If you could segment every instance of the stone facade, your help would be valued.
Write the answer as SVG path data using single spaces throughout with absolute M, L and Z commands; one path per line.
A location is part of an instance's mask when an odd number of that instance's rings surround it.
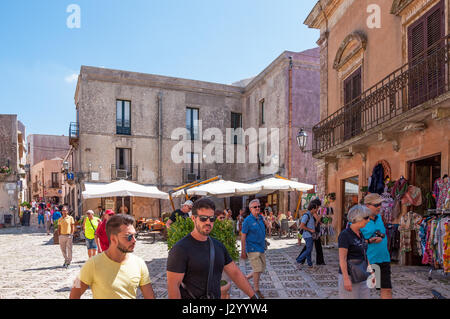
M 12 226 L 19 223 L 18 207 L 24 199 L 24 194 L 23 189 L 27 187 L 24 179 L 25 175 L 24 169 L 26 149 L 24 144 L 25 127 L 21 122 L 17 120 L 17 115 L 6 115 L 0 114 L 0 166 L 7 166 L 11 171 L 8 173 L 0 173 L 0 224 L 4 224 Z M 7 218 L 11 219 L 8 224 Z
M 304 23 L 312 28 L 320 29 L 321 37 L 318 42 L 321 52 L 321 84 L 320 119 L 325 120 L 344 107 L 344 80 L 357 69 L 361 67 L 361 77 L 362 93 L 378 83 L 388 75 L 408 63 L 408 28 L 440 1 L 423 0 L 409 1 L 348 1 L 331 0 L 318 2 Z M 320 194 L 336 193 L 336 200 L 332 205 L 336 214 L 334 221 L 338 234 L 342 227 L 342 219 L 345 212 L 343 181 L 349 178 L 358 177 L 358 188 L 368 185 L 368 180 L 375 165 L 382 160 L 386 160 L 391 168 L 391 180 L 396 180 L 401 177 L 413 178 L 411 168 L 414 162 L 436 156 L 440 159 L 440 175 L 448 173 L 450 167 L 449 156 L 449 94 L 446 92 L 396 116 L 388 121 L 383 119 L 380 123 L 334 146 L 318 152 L 315 156 L 320 162 L 318 166 L 318 186 Z M 370 28 L 367 22 L 370 14 L 366 9 L 373 4 L 379 5 L 381 28 Z M 445 7 L 444 24 L 445 34 L 448 34 L 448 1 L 442 1 Z M 358 200 L 363 196 L 359 191 Z
M 267 175 L 277 173 L 288 177 L 289 160 L 288 151 L 289 117 L 289 93 L 292 93 L 290 177 L 306 183 L 316 184 L 316 170 L 311 153 L 303 153 L 299 150 L 295 137 L 301 127 L 311 136 L 312 125 L 319 120 L 319 52 L 317 48 L 303 52 L 284 52 L 270 65 L 256 77 L 233 85 L 228 85 L 108 69 L 82 66 L 75 96 L 79 134 L 72 144 L 74 148 L 65 157 L 71 164 L 71 171 L 82 173 L 82 177 L 70 186 L 66 194 L 75 193 L 74 207 L 81 201 L 82 186 L 81 182 L 111 182 L 116 160 L 116 148 L 130 149 L 133 168 L 132 180 L 140 184 L 155 185 L 166 192 L 185 183 L 182 172 L 191 165 L 184 163 L 175 163 L 172 158 L 173 150 L 183 136 L 171 137 L 176 128 L 186 128 L 186 108 L 195 108 L 199 111 L 200 131 L 204 136 L 193 143 L 195 153 L 199 153 L 202 161 L 200 165 L 201 179 L 209 178 L 220 175 L 227 180 L 250 182 Z M 243 130 L 266 128 L 278 128 L 280 133 L 279 156 L 271 158 L 265 166 L 249 161 L 249 156 L 264 151 L 254 147 L 253 142 L 246 138 L 244 144 L 232 145 L 234 152 L 234 163 L 227 163 L 226 128 L 231 128 L 232 112 L 241 114 Z M 116 100 L 131 101 L 131 135 L 116 134 Z M 208 163 L 201 151 L 207 152 L 208 147 L 223 147 L 223 154 L 212 152 L 224 162 Z M 246 149 L 246 163 L 236 163 L 237 155 L 240 145 Z M 95 208 L 101 203 L 101 199 L 86 201 L 82 210 Z M 215 136 L 211 139 L 206 136 L 209 129 L 218 128 L 222 137 Z M 265 106 L 265 122 L 261 123 L 260 103 L 263 99 Z M 158 217 L 159 204 L 157 200 L 158 205 L 151 203 L 152 209 L 151 216 Z M 172 211 L 168 201 L 161 201 L 161 211 Z M 132 210 L 136 213 L 144 206 L 135 201 Z M 292 90 L 289 90 L 289 69 L 292 64 Z M 269 156 L 271 147 L 269 135 L 265 151 Z M 292 197 L 291 209 L 295 209 L 296 198 Z M 224 205 L 222 200 L 217 202 L 219 210 Z M 289 208 L 285 197 L 283 210 Z M 159 131 L 159 120 L 161 116 L 162 132 Z M 178 198 L 175 202 L 176 207 L 182 202 Z M 92 172 L 98 178 L 92 179 Z M 192 142 L 181 142 L 188 145 Z
M 65 190 L 63 186 L 64 178 L 61 170 L 63 162 L 61 158 L 57 158 L 49 160 L 44 160 L 31 167 L 30 179 L 32 199 L 38 201 L 43 200 L 46 202 L 53 202 L 59 204 L 63 204 L 64 202 Z

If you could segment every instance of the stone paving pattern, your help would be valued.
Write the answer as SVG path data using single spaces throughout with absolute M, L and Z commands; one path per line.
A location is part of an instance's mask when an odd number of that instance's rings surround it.
M 33 217 L 32 227 L 25 227 L 0 229 L 0 298 L 15 299 L 67 299 L 73 282 L 87 258 L 87 252 L 84 242 L 75 243 L 73 247 L 73 261 L 68 270 L 61 267 L 64 262 L 59 246 L 53 244 L 53 236 L 46 234 L 43 229 L 37 228 Z M 267 270 L 261 277 L 261 291 L 267 298 L 298 299 L 323 299 L 338 298 L 337 282 L 338 276 L 338 253 L 336 248 L 324 249 L 326 266 L 316 266 L 312 269 L 297 264 L 295 260 L 302 247 L 297 245 L 297 239 L 287 239 L 269 238 L 271 244 L 267 253 Z M 450 276 L 444 276 L 438 272 L 433 274 L 433 280 L 428 280 L 428 266 L 400 266 L 392 264 L 393 298 L 431 299 L 431 289 L 437 290 L 445 297 L 450 298 Z M 166 243 L 159 238 L 154 244 L 149 236 L 143 236 L 136 245 L 135 254 L 144 259 L 148 265 L 153 287 L 157 298 L 167 299 L 166 278 L 166 262 L 168 253 Z M 230 293 L 232 299 L 241 299 L 248 298 L 233 284 Z M 246 275 L 252 271 L 248 261 L 239 260 L 239 266 Z M 372 288 L 370 297 L 379 299 L 379 292 Z M 92 298 L 92 292 L 88 289 L 82 298 Z M 138 298 L 142 298 L 139 292 Z

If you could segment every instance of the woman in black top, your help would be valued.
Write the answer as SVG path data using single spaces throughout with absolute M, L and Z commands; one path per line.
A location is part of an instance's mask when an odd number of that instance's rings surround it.
M 365 260 L 366 256 L 367 244 L 359 229 L 366 227 L 369 220 L 370 212 L 364 205 L 356 205 L 349 210 L 348 219 L 351 225 L 340 233 L 338 240 L 339 254 L 339 280 L 338 284 L 339 290 L 339 297 L 342 299 L 369 299 L 369 289 L 365 281 L 358 283 L 352 283 L 348 271 L 347 260 Z

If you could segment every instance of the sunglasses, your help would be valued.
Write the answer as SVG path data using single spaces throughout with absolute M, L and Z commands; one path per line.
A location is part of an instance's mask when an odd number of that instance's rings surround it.
M 127 238 L 127 241 L 130 242 L 131 242 L 133 238 L 137 240 L 138 238 L 138 234 L 129 234 L 131 235 L 124 236 L 122 237 Z
M 250 208 L 258 209 L 262 206 L 254 206 Z
M 207 216 L 199 215 L 198 217 L 201 222 L 205 222 L 209 219 L 210 222 L 213 223 L 215 222 L 216 218 L 216 216 Z

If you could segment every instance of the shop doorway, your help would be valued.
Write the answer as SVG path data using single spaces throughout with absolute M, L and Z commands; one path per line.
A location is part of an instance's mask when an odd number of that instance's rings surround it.
M 427 195 L 432 193 L 435 180 L 441 177 L 441 153 L 433 156 L 418 160 L 409 162 L 409 177 L 408 179 L 411 185 L 414 185 L 420 188 L 422 193 L 422 205 L 417 207 L 411 207 L 409 208 L 415 212 L 423 215 L 426 211 L 428 207 Z
M 341 230 L 346 228 L 347 222 L 348 222 L 347 217 L 348 212 L 351 207 L 358 204 L 359 182 L 359 176 L 354 176 L 356 177 L 352 177 L 342 180 L 341 179 L 342 200 L 342 204 L 341 211 L 343 212 L 342 217 L 342 221 Z
M 130 202 L 131 204 L 131 198 L 129 197 L 116 197 L 116 203 L 117 213 L 122 213 L 130 215 L 132 215 Z M 121 207 L 124 206 L 123 208 Z

